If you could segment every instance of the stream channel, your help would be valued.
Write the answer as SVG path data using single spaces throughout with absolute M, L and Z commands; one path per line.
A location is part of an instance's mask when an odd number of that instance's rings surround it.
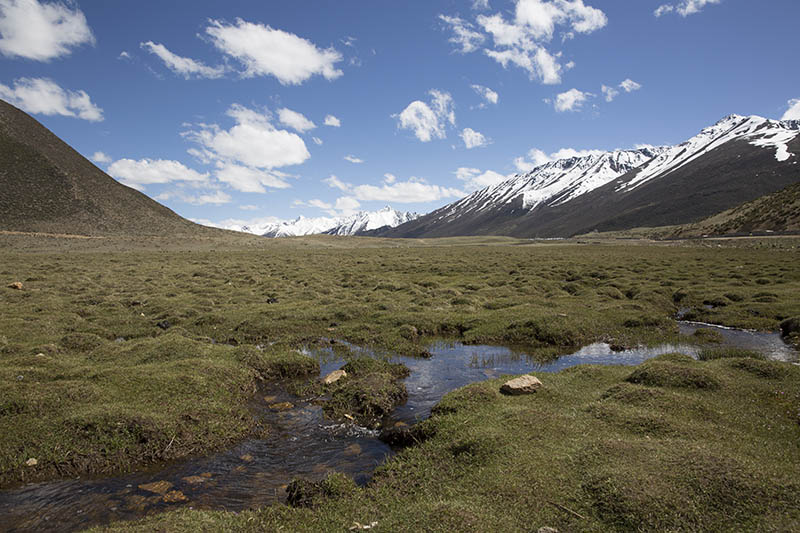
M 32 484 L 0 492 L 0 531 L 73 531 L 118 520 L 128 520 L 179 507 L 238 511 L 286 501 L 285 487 L 295 476 L 317 481 L 332 471 L 345 473 L 361 485 L 367 482 L 375 468 L 393 454 L 394 450 L 378 439 L 378 433 L 355 425 L 335 423 L 323 416 L 321 407 L 286 392 L 279 382 L 261 385 L 252 403 L 252 411 L 272 432 L 265 440 L 247 440 L 230 449 L 207 457 L 184 460 L 152 470 L 111 478 L 67 480 Z M 696 357 L 702 347 L 692 344 L 666 344 L 614 352 L 608 344 L 596 343 L 547 363 L 540 363 L 523 353 L 505 347 L 439 342 L 430 347 L 431 359 L 390 356 L 391 361 L 404 363 L 412 372 L 405 382 L 409 400 L 393 412 L 389 424 L 403 422 L 409 425 L 428 417 L 433 406 L 448 392 L 471 383 L 504 375 L 534 372 L 555 372 L 580 364 L 637 365 L 650 358 L 670 352 L 681 352 Z M 797 361 L 797 353 L 776 334 L 751 332 L 698 323 L 680 322 L 680 333 L 689 335 L 699 328 L 712 328 L 723 334 L 723 345 L 758 350 L 771 359 L 792 362 Z M 307 352 L 321 362 L 321 377 L 345 364 L 328 348 Z M 290 401 L 292 409 L 277 411 L 268 406 Z M 156 483 L 149 490 L 139 487 Z M 371 352 L 352 347 L 353 351 Z

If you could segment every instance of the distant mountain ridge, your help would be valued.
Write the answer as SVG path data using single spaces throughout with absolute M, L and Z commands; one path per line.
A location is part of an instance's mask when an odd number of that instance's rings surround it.
M 411 221 L 420 216 L 416 213 L 398 211 L 389 206 L 376 211 L 361 211 L 352 215 L 340 217 L 322 217 L 308 218 L 301 216 L 293 220 L 272 222 L 258 225 L 233 225 L 226 228 L 251 233 L 271 238 L 323 234 L 346 236 L 357 235 L 367 231 L 377 230 L 381 228 L 392 227 Z
M 143 194 L 121 184 L 95 166 L 32 117 L 4 101 L 0 100 L 0 230 L 85 235 L 178 235 L 217 232 L 187 220 Z
M 634 150 L 621 150 L 553 161 L 479 191 L 406 224 L 370 234 L 389 237 L 438 237 L 464 235 L 506 235 L 520 237 L 565 237 L 597 230 L 606 231 L 648 226 L 672 225 L 693 222 L 800 181 L 800 121 L 776 121 L 754 116 L 729 115 L 677 146 L 645 147 Z

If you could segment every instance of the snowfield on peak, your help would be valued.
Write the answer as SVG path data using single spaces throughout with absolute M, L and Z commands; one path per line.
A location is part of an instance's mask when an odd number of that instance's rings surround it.
M 794 156 L 788 149 L 788 143 L 800 134 L 800 121 L 776 121 L 756 116 L 729 115 L 713 125 L 702 130 L 699 134 L 685 142 L 665 150 L 651 161 L 643 165 L 635 178 L 620 186 L 617 191 L 630 191 L 654 178 L 663 176 L 682 167 L 714 149 L 734 140 L 741 139 L 754 146 L 765 148 L 772 148 L 776 150 L 775 158 L 779 161 L 785 161 Z
M 226 229 L 250 233 L 267 237 L 286 237 L 319 234 L 327 234 L 345 236 L 355 235 L 361 232 L 372 230 L 388 226 L 393 227 L 415 219 L 420 215 L 415 213 L 398 211 L 386 205 L 383 209 L 370 212 L 362 211 L 349 216 L 339 217 L 318 217 L 308 218 L 301 216 L 293 220 L 282 220 L 257 224 L 232 224 L 220 226 Z
M 498 184 L 476 192 L 451 205 L 452 209 L 442 217 L 460 214 L 493 206 L 510 203 L 521 195 L 524 209 L 532 209 L 541 204 L 559 205 L 608 183 L 643 164 L 668 148 L 666 147 L 646 147 L 634 150 L 622 150 L 558 160 L 546 163 L 524 174 L 519 174 Z

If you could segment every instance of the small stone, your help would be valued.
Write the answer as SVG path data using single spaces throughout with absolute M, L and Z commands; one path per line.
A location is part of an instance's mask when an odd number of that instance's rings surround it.
M 40 352 L 35 355 L 37 357 L 45 357 L 46 355 L 44 353 Z
M 273 410 L 282 411 L 289 410 L 295 407 L 294 406 L 293 404 L 289 402 L 280 402 L 278 403 L 274 403 L 269 405 L 269 408 Z
M 17 290 L 21 290 L 23 289 L 23 285 L 22 282 L 16 281 L 18 282 L 13 282 L 8 285 L 8 288 L 11 288 Z
M 508 381 L 500 387 L 500 391 L 505 394 L 514 395 L 530 394 L 536 392 L 536 390 L 542 386 L 541 380 L 531 375 L 525 375 Z
M 537 533 L 559 533 L 558 529 L 552 527 L 544 526 L 546 527 L 542 527 L 537 530 Z
M 24 463 L 27 464 L 25 465 L 30 467 L 35 466 L 38 464 L 38 460 L 35 458 L 30 458 Z
M 163 495 L 166 494 L 169 489 L 172 488 L 173 484 L 165 480 L 154 482 L 147 484 L 142 484 L 138 485 L 139 489 L 154 493 Z
M 251 455 L 249 454 L 245 454 L 241 456 L 240 455 L 240 459 L 246 462 L 252 462 L 254 459 L 255 458 Z
M 188 499 L 181 491 L 175 490 L 167 493 L 163 496 L 162 500 L 166 503 L 178 503 L 188 501 Z
M 207 480 L 207 478 L 200 475 L 195 475 L 197 476 L 190 476 L 182 478 L 183 481 L 191 485 L 193 485 L 203 483 Z
M 273 403 L 277 400 L 277 396 L 273 395 L 269 395 L 271 396 L 264 396 L 264 401 L 268 403 Z
M 342 378 L 347 376 L 347 374 L 344 370 L 336 370 L 330 373 L 323 378 L 321 382 L 325 385 L 329 385 L 336 382 Z
M 161 320 L 163 321 L 159 321 L 156 325 L 163 330 L 168 330 L 171 326 L 170 322 L 166 320 Z
M 362 450 L 361 446 L 359 444 L 355 443 L 346 448 L 343 453 L 346 456 L 355 456 L 361 454 Z

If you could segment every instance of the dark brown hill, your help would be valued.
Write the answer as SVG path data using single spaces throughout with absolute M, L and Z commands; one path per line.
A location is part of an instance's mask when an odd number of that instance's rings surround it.
M 141 193 L 121 184 L 106 174 L 30 116 L 0 99 L 0 230 L 85 235 L 133 235 L 204 234 L 215 230 L 198 225 L 185 219 Z

